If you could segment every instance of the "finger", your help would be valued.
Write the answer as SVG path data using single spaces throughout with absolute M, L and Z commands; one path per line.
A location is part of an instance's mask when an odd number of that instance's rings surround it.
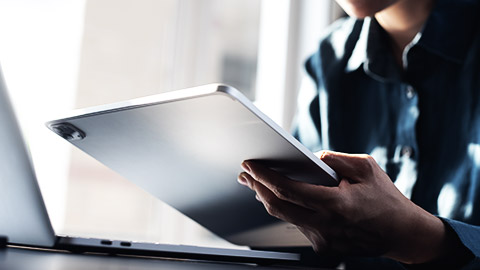
M 280 199 L 267 188 L 260 183 L 254 180 L 250 175 L 244 173 L 239 176 L 244 178 L 245 182 L 247 182 L 249 187 L 256 192 L 256 198 L 262 203 L 269 214 L 275 217 L 298 226 L 306 227 L 311 229 L 311 221 L 310 221 L 315 213 L 314 211 Z
M 312 244 L 314 251 L 318 254 L 326 255 L 330 256 L 334 256 L 339 254 L 352 253 L 352 248 L 354 245 L 354 241 L 341 238 L 335 235 L 331 235 L 327 230 L 318 230 L 312 231 L 308 229 L 301 227 L 297 227 L 309 240 Z
M 298 228 L 305 236 L 310 242 L 315 253 L 319 254 L 323 254 L 327 248 L 327 243 L 324 237 L 320 234 L 312 231 L 306 228 L 298 226 Z
M 319 157 L 319 158 L 334 170 L 341 176 L 350 180 L 360 180 L 366 177 L 371 174 L 375 167 L 378 166 L 375 161 L 371 156 L 364 154 L 349 154 L 330 151 L 322 151 L 315 154 Z
M 293 203 L 312 210 L 317 210 L 319 206 L 328 201 L 331 202 L 336 200 L 339 198 L 336 187 L 328 187 L 310 184 L 308 183 L 292 180 L 279 173 L 264 166 L 258 163 L 250 161 L 244 161 L 242 166 L 245 170 L 254 180 L 259 182 L 270 190 L 279 199 Z

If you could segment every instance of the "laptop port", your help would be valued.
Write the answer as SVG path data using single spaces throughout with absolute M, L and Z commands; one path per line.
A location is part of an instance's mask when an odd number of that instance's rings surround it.
M 112 241 L 108 240 L 101 240 L 101 244 L 104 245 L 112 245 Z
M 132 244 L 129 242 L 121 242 L 120 245 L 126 247 L 130 247 Z

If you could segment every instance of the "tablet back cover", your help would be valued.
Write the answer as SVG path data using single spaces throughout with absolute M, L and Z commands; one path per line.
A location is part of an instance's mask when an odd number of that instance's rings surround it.
M 82 150 L 153 195 L 180 211 L 222 238 L 240 245 L 256 246 L 260 244 L 251 242 L 256 238 L 246 232 L 261 229 L 262 234 L 266 233 L 265 228 L 278 226 L 278 220 L 268 215 L 262 205 L 254 199 L 254 193 L 238 184 L 236 179 L 241 170 L 240 165 L 243 160 L 252 159 L 261 161 L 275 169 L 285 172 L 292 178 L 303 181 L 332 185 L 337 182 L 313 161 L 315 157 L 305 149 L 298 150 L 299 143 L 289 135 L 272 127 L 272 121 L 252 110 L 252 104 L 237 91 L 230 87 L 219 85 L 209 85 L 202 87 L 177 91 L 123 103 L 83 110 L 71 116 L 47 123 L 48 127 Z M 278 242 L 282 237 L 276 231 L 274 239 L 279 243 L 259 243 L 264 246 L 284 246 L 283 241 Z M 292 239 L 284 239 L 291 243 Z

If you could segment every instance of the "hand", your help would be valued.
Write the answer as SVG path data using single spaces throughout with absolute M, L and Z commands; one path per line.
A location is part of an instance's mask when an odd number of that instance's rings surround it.
M 245 171 L 239 175 L 238 181 L 256 192 L 257 199 L 263 203 L 269 214 L 298 226 L 312 244 L 317 253 L 370 256 L 385 256 L 406 263 L 422 263 L 431 261 L 445 254 L 449 241 L 445 226 L 441 220 L 416 205 L 400 193 L 387 175 L 377 164 L 373 158 L 367 155 L 353 155 L 324 151 L 318 157 L 338 173 L 342 177 L 338 187 L 327 187 L 295 181 L 252 161 L 243 161 L 242 166 Z

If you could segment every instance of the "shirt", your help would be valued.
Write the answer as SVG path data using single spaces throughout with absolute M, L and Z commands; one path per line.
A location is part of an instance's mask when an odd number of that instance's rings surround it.
M 331 26 L 320 43 L 319 50 L 305 62 L 306 71 L 314 83 L 314 87 L 301 89 L 294 135 L 312 151 L 327 149 L 350 153 L 367 153 L 373 156 L 402 192 L 414 202 L 432 214 L 440 216 L 457 234 L 462 242 L 473 254 L 472 265 L 480 263 L 480 172 L 480 0 L 437 0 L 428 19 L 421 30 L 403 52 L 403 69 L 394 60 L 388 35 L 374 18 L 359 19 L 351 18 L 342 19 Z

